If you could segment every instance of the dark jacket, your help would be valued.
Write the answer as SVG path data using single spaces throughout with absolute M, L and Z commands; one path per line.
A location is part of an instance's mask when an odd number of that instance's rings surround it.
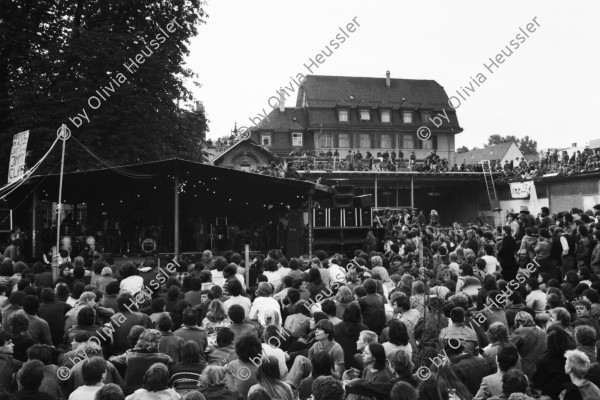
M 418 383 L 416 379 L 412 377 L 403 379 L 395 378 L 387 382 L 370 382 L 361 379 L 352 381 L 345 388 L 347 394 L 354 394 L 373 397 L 377 400 L 389 400 L 391 390 L 395 384 L 401 381 L 405 381 L 417 389 Z
M 383 298 L 377 294 L 368 294 L 360 299 L 359 302 L 363 317 L 363 321 L 369 328 L 371 330 L 379 335 L 385 326 L 386 320 L 384 304 Z
M 334 326 L 334 336 L 335 340 L 342 348 L 344 352 L 345 370 L 352 368 L 358 368 L 354 359 L 354 355 L 357 347 L 356 343 L 358 340 L 360 332 L 364 330 L 369 330 L 369 327 L 362 323 L 356 323 L 342 322 Z
M 571 382 L 569 377 L 564 370 L 566 360 L 562 354 L 552 354 L 545 352 L 537 363 L 536 371 L 533 375 L 532 383 L 532 387 L 541 390 L 541 394 L 549 396 L 553 399 L 557 400 L 564 385 Z
M 472 355 L 468 353 L 464 353 L 452 358 L 451 367 L 457 376 L 465 385 L 471 393 L 475 396 L 484 377 L 490 375 L 491 371 L 487 361 L 484 357 Z
M 73 307 L 62 301 L 56 300 L 52 302 L 41 302 L 38 312 L 38 316 L 48 322 L 53 345 L 56 346 L 63 342 L 65 330 L 65 314 Z M 60 320 L 60 324 L 56 322 Z

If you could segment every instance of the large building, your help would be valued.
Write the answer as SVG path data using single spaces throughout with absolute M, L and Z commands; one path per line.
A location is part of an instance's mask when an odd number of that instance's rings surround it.
M 448 97 L 443 87 L 433 80 L 392 79 L 388 71 L 385 77 L 375 78 L 309 75 L 298 89 L 295 107 L 285 107 L 283 99 L 294 95 L 287 89 L 282 95 L 279 107 L 272 110 L 257 127 L 252 128 L 252 139 L 274 153 L 280 155 L 287 155 L 296 149 L 333 150 L 338 149 L 340 156 L 345 156 L 348 151 L 360 150 L 364 155 L 367 150 L 372 153 L 401 150 L 407 159 L 413 150 L 418 160 L 424 159 L 426 154 L 432 150 L 437 150 L 438 154 L 453 164 L 455 159 L 455 135 L 463 131 L 458 122 L 455 110 L 448 106 Z M 420 140 L 416 133 L 420 127 L 426 127 L 423 132 L 431 131 L 431 137 L 426 140 Z

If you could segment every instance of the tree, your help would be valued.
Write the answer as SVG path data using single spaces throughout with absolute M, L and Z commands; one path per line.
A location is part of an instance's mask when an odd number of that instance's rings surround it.
M 510 135 L 508 135 L 504 137 L 498 134 L 492 134 L 488 139 L 488 141 L 487 146 L 491 146 L 509 142 L 513 142 L 517 143 L 518 139 L 514 136 Z
M 203 111 L 198 111 L 190 118 L 189 111 L 179 107 L 179 100 L 190 103 L 194 97 L 183 84 L 184 80 L 196 78 L 195 74 L 183 66 L 189 39 L 197 34 L 197 26 L 206 22 L 201 0 L 146 1 L 142 2 L 87 0 L 60 2 L 52 0 L 23 0 L 18 2 L 3 2 L 0 22 L 0 158 L 8 160 L 13 134 L 26 130 L 30 130 L 28 166 L 38 161 L 56 138 L 56 130 L 64 123 L 69 127 L 74 138 L 103 158 L 117 164 L 135 163 L 174 157 L 202 160 L 201 140 L 207 134 L 207 121 Z M 74 141 L 68 140 L 65 170 L 88 169 L 99 165 Z M 58 151 L 53 151 L 45 164 L 49 168 L 56 163 L 60 155 Z M 0 176 L 6 176 L 6 165 L 0 165 Z
M 525 155 L 536 155 L 538 154 L 537 145 L 537 141 L 536 141 L 532 139 L 528 137 L 530 136 L 526 136 L 519 140 L 519 141 L 518 145 L 521 152 Z
M 456 149 L 456 154 L 461 154 L 469 151 L 469 150 L 466 146 L 462 146 Z

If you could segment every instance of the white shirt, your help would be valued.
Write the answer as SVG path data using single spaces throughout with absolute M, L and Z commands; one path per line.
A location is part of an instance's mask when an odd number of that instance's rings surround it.
M 222 271 L 219 271 L 215 269 L 210 271 L 212 276 L 212 280 L 211 278 L 213 284 L 218 286 L 223 287 L 225 281 Z
M 543 312 L 546 308 L 547 303 L 546 294 L 540 290 L 533 290 L 526 298 L 526 305 L 532 308 L 537 313 Z
M 226 313 L 228 311 L 229 307 L 236 304 L 242 306 L 244 310 L 246 319 L 247 318 L 249 318 L 250 311 L 251 307 L 251 302 L 249 298 L 242 296 L 232 296 L 232 297 L 223 303 L 224 308 Z
M 279 365 L 280 373 L 283 380 L 288 371 L 287 365 L 286 364 L 285 355 L 284 351 L 277 347 L 275 347 L 279 342 L 277 341 L 283 342 L 284 341 L 276 336 L 269 339 L 271 345 L 264 343 L 262 344 L 263 356 L 267 356 L 271 355 L 277 358 Z
M 120 284 L 120 295 L 127 292 L 134 295 L 140 291 L 143 287 L 143 283 L 144 281 L 142 277 L 138 275 L 134 275 L 129 277 L 122 280 Z
M 280 306 L 278 302 L 274 298 L 270 297 L 261 297 L 256 298 L 253 302 L 249 313 L 248 318 L 252 320 L 256 320 L 257 319 L 262 326 L 266 326 L 265 318 L 267 310 L 273 310 L 277 313 L 279 317 L 279 321 L 282 321 L 280 310 Z
M 485 270 L 486 274 L 490 275 L 497 271 L 499 269 L 500 265 L 499 261 L 493 256 L 487 255 L 482 257 L 482 259 L 486 261 L 486 263 Z
M 329 276 L 330 280 L 330 284 L 333 285 L 334 282 L 337 282 L 345 284 L 346 282 L 346 273 L 344 269 L 338 265 L 336 264 L 331 263 L 328 268 Z
M 94 399 L 96 394 L 105 384 L 101 382 L 97 384 L 92 386 L 85 385 L 79 387 L 70 394 L 68 400 L 85 400 Z

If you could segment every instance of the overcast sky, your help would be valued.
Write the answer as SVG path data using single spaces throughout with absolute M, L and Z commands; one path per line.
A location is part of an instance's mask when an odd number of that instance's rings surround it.
M 303 64 L 318 53 L 355 17 L 360 26 L 314 73 L 321 75 L 383 77 L 390 69 L 392 78 L 433 79 L 444 87 L 448 96 L 456 96 L 462 101 L 457 110 L 459 122 L 465 131 L 457 135 L 456 146 L 481 146 L 491 134 L 523 136 L 528 135 L 538 141 L 538 148 L 566 147 L 575 142 L 581 145 L 600 137 L 600 96 L 594 92 L 600 89 L 599 67 L 600 9 L 599 1 L 469 1 L 324 1 L 305 0 L 300 2 L 261 0 L 208 0 L 205 10 L 210 16 L 191 43 L 188 66 L 198 73 L 202 88 L 194 90 L 197 99 L 203 101 L 210 121 L 210 139 L 228 135 L 234 124 L 249 125 L 249 118 L 270 110 L 267 99 L 299 73 L 308 74 Z M 484 66 L 512 41 L 535 17 L 540 26 L 508 57 L 491 74 Z M 487 79 L 463 100 L 455 93 L 476 78 L 479 72 Z M 294 107 L 295 98 L 285 104 Z

